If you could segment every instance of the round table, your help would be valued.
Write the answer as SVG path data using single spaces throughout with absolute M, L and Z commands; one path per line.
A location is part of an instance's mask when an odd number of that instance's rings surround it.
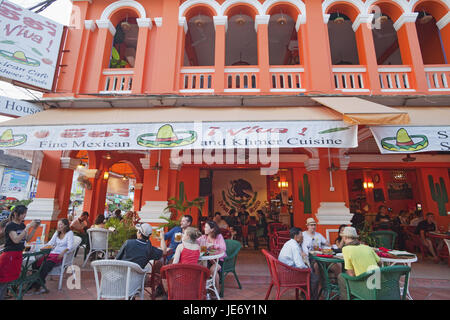
M 218 291 L 215 284 L 215 280 L 218 270 L 219 263 L 219 259 L 223 257 L 225 254 L 225 252 L 220 252 L 214 255 L 207 255 L 201 254 L 199 258 L 199 261 L 213 261 L 215 265 L 213 273 L 211 277 L 207 280 L 206 285 L 206 290 L 210 289 L 213 290 L 218 300 L 220 300 L 219 292 Z

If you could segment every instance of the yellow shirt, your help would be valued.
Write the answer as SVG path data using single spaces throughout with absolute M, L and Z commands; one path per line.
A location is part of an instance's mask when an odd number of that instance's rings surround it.
M 366 245 L 349 245 L 343 247 L 342 251 L 344 259 L 345 265 L 345 270 L 353 270 L 356 276 L 378 267 L 378 262 L 380 261 L 380 257 L 377 255 L 373 249 Z

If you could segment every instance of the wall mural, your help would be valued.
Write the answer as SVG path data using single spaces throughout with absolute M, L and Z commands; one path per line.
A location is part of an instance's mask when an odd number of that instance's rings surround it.
M 311 203 L 311 194 L 309 181 L 308 176 L 309 175 L 305 174 L 303 176 L 303 184 L 299 181 L 298 184 L 299 200 L 304 203 L 304 214 L 312 214 Z
M 439 215 L 442 216 L 447 216 L 446 203 L 448 203 L 448 195 L 445 183 L 443 178 L 441 176 L 439 179 L 439 183 L 434 183 L 434 180 L 432 175 L 428 175 L 428 178 L 431 195 L 433 200 L 437 203 L 438 207 Z
M 256 211 L 260 209 L 265 201 L 267 201 L 267 195 L 266 176 L 261 176 L 259 170 L 220 170 L 214 171 L 213 178 L 214 212 L 228 213 L 234 207 L 237 211 L 241 205 L 245 205 L 250 215 L 256 215 Z

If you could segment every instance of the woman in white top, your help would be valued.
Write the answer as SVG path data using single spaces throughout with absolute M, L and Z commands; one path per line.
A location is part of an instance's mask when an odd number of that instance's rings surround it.
M 56 266 L 62 263 L 63 258 L 65 253 L 71 250 L 73 246 L 73 239 L 74 235 L 70 228 L 70 222 L 66 219 L 62 219 L 58 221 L 58 222 L 56 231 L 51 239 L 44 247 L 51 246 L 52 250 L 43 265 L 41 270 L 40 275 L 41 280 L 45 283 L 45 279 L 49 272 Z M 44 293 L 49 292 L 44 288 L 40 288 L 40 282 L 36 282 L 31 286 L 40 293 Z M 33 269 L 38 269 L 42 263 L 42 259 L 33 264 Z

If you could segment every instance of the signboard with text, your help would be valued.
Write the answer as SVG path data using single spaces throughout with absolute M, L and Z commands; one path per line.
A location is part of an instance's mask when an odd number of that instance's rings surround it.
M 4 0 L 0 5 L 0 77 L 20 82 L 30 86 L 50 91 L 52 89 L 59 56 L 64 26 L 51 20 L 8 1 Z
M 353 148 L 358 146 L 357 135 L 357 126 L 349 125 L 342 121 L 244 121 L 240 122 L 206 122 L 170 123 L 114 124 L 51 126 L 21 126 L 14 127 L 0 126 L 0 149 L 6 149 L 13 148 L 27 150 L 130 150 L 195 149 L 222 149 L 299 148 Z
M 30 115 L 34 114 L 43 110 L 43 108 L 34 104 L 24 101 L 18 100 L 3 96 L 0 96 L 0 114 L 13 117 L 18 117 Z

